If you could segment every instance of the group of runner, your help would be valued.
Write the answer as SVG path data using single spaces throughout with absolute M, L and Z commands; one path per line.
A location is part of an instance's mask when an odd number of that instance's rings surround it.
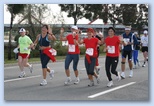
M 71 29 L 71 33 L 66 36 L 64 36 L 64 32 L 65 32 L 63 28 L 61 28 L 60 33 L 60 40 L 63 41 L 68 41 L 68 51 L 65 60 L 65 72 L 67 77 L 65 82 L 64 83 L 65 85 L 69 85 L 72 81 L 69 68 L 71 62 L 73 61 L 73 68 L 76 79 L 74 83 L 74 84 L 78 84 L 80 82 L 79 73 L 78 69 L 77 68 L 79 60 L 80 49 L 79 45 L 83 43 L 86 49 L 84 62 L 89 82 L 88 86 L 94 86 L 94 81 L 93 77 L 95 77 L 98 84 L 100 83 L 99 72 L 100 70 L 98 61 L 99 53 L 99 45 L 105 45 L 104 48 L 104 52 L 106 52 L 105 67 L 107 77 L 109 82 L 108 81 L 107 87 L 111 87 L 113 84 L 111 73 L 117 76 L 117 80 L 120 81 L 122 77 L 124 80 L 125 76 L 125 64 L 127 56 L 128 56 L 128 60 L 130 71 L 129 77 L 133 77 L 133 66 L 132 57 L 134 60 L 134 68 L 136 68 L 136 62 L 140 67 L 140 63 L 138 59 L 138 50 L 140 50 L 140 45 L 141 45 L 144 58 L 144 62 L 142 66 L 143 67 L 145 67 L 145 65 L 148 60 L 148 33 L 145 29 L 144 34 L 140 40 L 137 36 L 137 32 L 132 33 L 131 31 L 131 27 L 126 25 L 125 29 L 125 33 L 119 36 L 116 36 L 116 32 L 114 28 L 109 26 L 108 31 L 108 35 L 105 39 L 102 33 L 96 31 L 92 28 L 87 28 L 86 33 L 87 31 L 87 37 L 83 39 L 81 37 L 81 32 L 78 28 L 77 26 L 72 26 Z M 51 70 L 47 65 L 50 60 L 54 62 L 56 61 L 55 57 L 56 53 L 56 49 L 55 51 L 50 45 L 51 40 L 56 40 L 56 38 L 53 34 L 52 31 L 48 25 L 43 25 L 41 30 L 41 34 L 38 34 L 33 44 L 32 40 L 25 34 L 25 29 L 23 28 L 20 29 L 20 35 L 21 35 L 18 41 L 19 43 L 18 47 L 13 51 L 15 52 L 19 52 L 18 59 L 18 64 L 21 72 L 19 76 L 21 78 L 25 76 L 24 66 L 25 67 L 29 67 L 30 69 L 31 74 L 33 70 L 33 66 L 28 63 L 28 59 L 30 52 L 31 49 L 35 49 L 36 45 L 39 44 L 40 60 L 41 60 L 43 76 L 43 80 L 40 84 L 40 86 L 43 86 L 47 84 L 46 76 L 48 71 L 51 78 L 55 77 L 54 76 L 54 70 Z M 122 72 L 121 73 L 117 71 L 116 70 L 119 61 L 120 51 L 120 46 L 122 45 L 122 54 L 121 68 Z M 20 51 L 17 51 L 19 47 Z

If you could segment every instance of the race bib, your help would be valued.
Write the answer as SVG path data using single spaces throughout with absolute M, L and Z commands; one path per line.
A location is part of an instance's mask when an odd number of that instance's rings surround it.
M 75 52 L 75 45 L 71 45 L 69 44 L 68 52 Z
M 130 40 L 129 38 L 125 38 L 123 39 L 125 44 L 129 44 L 127 43 L 131 41 Z
M 86 50 L 86 54 L 89 54 L 87 55 L 93 56 L 94 53 L 94 49 L 92 48 L 87 48 Z
M 115 52 L 115 46 L 107 46 L 108 53 L 114 54 Z
M 145 44 L 149 43 L 148 42 L 148 41 L 144 39 L 143 42 Z
M 49 51 L 50 52 L 51 52 L 53 56 L 56 56 L 57 55 L 57 51 L 56 50 L 51 48 Z

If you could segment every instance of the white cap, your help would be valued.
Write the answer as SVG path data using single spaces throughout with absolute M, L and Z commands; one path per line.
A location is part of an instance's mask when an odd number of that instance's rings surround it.
M 126 25 L 125 30 L 131 30 L 131 26 L 127 26 Z
M 70 28 L 77 30 L 78 30 L 78 27 L 77 26 L 73 26 Z
M 23 28 L 22 28 L 18 31 L 21 32 L 25 32 L 27 31 Z
M 145 34 L 148 34 L 148 31 L 146 30 L 145 29 L 143 33 Z
M 135 32 L 133 33 L 136 35 L 139 33 Z

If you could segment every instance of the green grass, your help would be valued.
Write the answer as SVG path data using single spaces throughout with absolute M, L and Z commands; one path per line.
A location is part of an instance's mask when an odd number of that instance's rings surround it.
M 18 62 L 13 58 L 12 60 L 4 59 L 4 64 L 13 64 Z M 40 58 L 31 58 L 30 57 L 29 62 L 40 62 Z M 64 60 L 66 56 L 56 56 L 56 60 Z M 101 53 L 100 56 L 105 56 L 105 53 Z M 80 58 L 84 57 L 84 55 L 80 55 Z

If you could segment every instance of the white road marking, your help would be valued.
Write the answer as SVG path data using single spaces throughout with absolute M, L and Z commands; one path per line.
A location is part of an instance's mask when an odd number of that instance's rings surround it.
M 119 89 L 123 88 L 136 83 L 137 82 L 130 82 L 130 83 L 116 87 L 102 92 L 89 96 L 87 97 L 90 98 L 94 98 L 105 94 Z
M 9 82 L 21 80 L 33 78 L 40 77 L 42 75 L 36 75 L 38 76 L 33 76 L 21 78 L 12 79 L 8 80 L 3 81 L 5 82 Z

